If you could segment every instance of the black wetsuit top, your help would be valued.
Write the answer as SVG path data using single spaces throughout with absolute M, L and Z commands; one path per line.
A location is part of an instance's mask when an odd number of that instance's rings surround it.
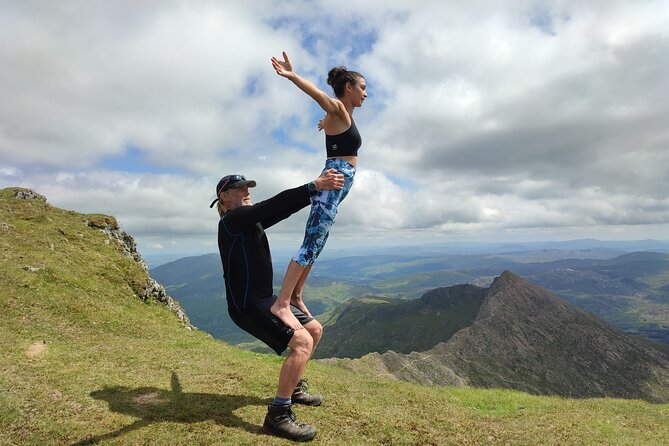
M 241 206 L 226 213 L 219 221 L 218 234 L 218 243 L 224 274 L 228 307 L 229 312 L 237 312 L 243 310 L 250 301 L 269 297 L 273 295 L 273 272 L 270 249 L 264 230 L 281 221 L 310 204 L 310 193 L 306 185 L 284 191 L 269 199 L 250 206 Z
M 352 118 L 351 120 L 351 126 L 344 132 L 337 135 L 326 135 L 325 139 L 327 156 L 329 158 L 344 156 L 357 156 L 357 153 L 362 143 L 362 138 Z

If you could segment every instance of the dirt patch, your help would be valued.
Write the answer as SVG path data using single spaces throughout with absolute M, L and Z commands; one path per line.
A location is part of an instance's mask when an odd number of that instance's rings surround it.
M 43 341 L 38 341 L 30 345 L 26 351 L 26 355 L 29 357 L 36 357 L 44 355 L 46 353 L 47 349 L 46 343 Z
M 170 401 L 169 398 L 161 398 L 161 392 L 152 392 L 137 396 L 137 397 L 133 398 L 134 402 L 140 405 L 157 405 L 166 403 Z

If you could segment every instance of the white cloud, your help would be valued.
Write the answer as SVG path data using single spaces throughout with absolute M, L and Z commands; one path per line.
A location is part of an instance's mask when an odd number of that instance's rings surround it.
M 96 165 L 102 155 L 119 155 L 127 145 L 138 146 L 149 152 L 151 161 L 159 165 L 176 165 L 204 172 L 227 149 L 268 145 L 269 134 L 259 136 L 257 130 L 296 110 L 285 111 L 281 104 L 295 93 L 287 89 L 268 88 L 277 81 L 269 63 L 270 55 L 293 40 L 293 36 L 278 32 L 254 17 L 253 11 L 228 3 L 224 7 L 211 2 L 189 7 L 180 3 L 160 5 L 153 10 L 127 4 L 128 10 L 96 2 L 96 7 L 47 7 L 53 15 L 40 13 L 28 4 L 10 7 L 16 14 L 5 20 L 2 34 L 5 44 L 0 49 L 3 65 L 14 67 L 0 78 L 5 94 L 0 110 L 1 154 L 10 161 L 87 168 Z M 256 95 L 245 93 L 251 81 L 255 82 Z
M 364 139 L 355 187 L 343 204 L 329 244 L 377 238 L 450 237 L 478 238 L 585 235 L 669 238 L 668 165 L 669 75 L 669 10 L 664 2 L 485 1 L 459 2 L 394 0 L 386 2 L 362 0 L 343 7 L 325 1 L 267 2 L 100 2 L 0 2 L 0 63 L 13 69 L 0 72 L 0 184 L 33 186 L 53 203 L 81 211 L 113 213 L 144 245 L 166 250 L 187 244 L 214 251 L 215 213 L 207 208 L 219 176 L 236 171 L 258 180 L 255 201 L 314 178 L 323 166 L 323 135 L 313 130 L 320 111 L 310 99 L 271 70 L 269 58 L 286 49 L 299 72 L 322 87 L 328 67 L 342 63 L 365 74 L 371 97 L 354 116 Z M 152 173 L 113 172 L 102 160 L 122 156 L 129 145 L 143 154 Z M 273 229 L 273 239 L 297 247 L 306 216 L 304 211 Z

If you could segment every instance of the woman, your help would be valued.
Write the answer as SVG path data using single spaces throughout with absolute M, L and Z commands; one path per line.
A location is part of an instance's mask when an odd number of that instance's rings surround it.
M 270 311 L 295 331 L 303 328 L 290 309 L 291 303 L 307 315 L 311 315 L 302 300 L 302 293 L 306 279 L 316 258 L 321 253 L 336 215 L 339 203 L 345 198 L 353 183 L 357 161 L 357 153 L 362 141 L 352 117 L 354 109 L 361 106 L 367 96 L 365 80 L 361 74 L 342 67 L 333 68 L 328 74 L 327 83 L 333 88 L 336 98 L 332 98 L 309 81 L 304 79 L 294 72 L 287 54 L 283 52 L 283 62 L 272 56 L 272 64 L 277 74 L 292 81 L 295 85 L 317 102 L 326 113 L 325 118 L 318 123 L 319 130 L 324 130 L 325 134 L 327 158 L 324 170 L 334 168 L 345 176 L 345 184 L 342 190 L 322 191 L 313 197 L 311 211 L 307 222 L 303 244 L 290 262 L 277 300 Z

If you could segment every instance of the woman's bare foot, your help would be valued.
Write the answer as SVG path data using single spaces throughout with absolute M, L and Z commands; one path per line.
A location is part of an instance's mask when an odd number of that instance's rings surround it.
M 307 308 L 302 299 L 297 299 L 294 295 L 291 299 L 290 303 L 299 309 L 303 313 L 309 317 L 313 317 Z
M 275 302 L 270 309 L 271 313 L 277 317 L 287 326 L 294 330 L 298 330 L 303 328 L 303 327 L 295 316 L 291 311 L 289 306 L 285 306 L 285 307 L 277 305 L 278 302 Z

